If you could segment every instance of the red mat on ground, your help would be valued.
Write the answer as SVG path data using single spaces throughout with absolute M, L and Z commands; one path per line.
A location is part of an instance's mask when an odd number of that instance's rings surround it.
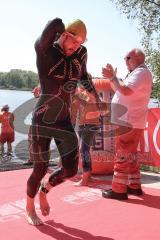
M 49 217 L 46 218 L 42 217 L 44 221 L 44 225 L 36 227 L 27 224 L 25 217 L 25 194 L 26 182 L 31 171 L 32 170 L 16 170 L 18 171 L 0 172 L 0 187 L 1 191 L 0 206 L 0 240 L 26 240 L 30 239 L 35 240 L 90 240 L 160 240 L 160 229 L 159 225 L 160 219 L 160 190 L 145 188 L 145 194 L 141 197 L 129 196 L 129 201 L 120 201 L 102 198 L 100 188 L 109 187 L 107 182 L 96 180 L 91 187 L 75 187 L 72 181 L 67 181 L 51 190 L 48 196 L 52 210 Z

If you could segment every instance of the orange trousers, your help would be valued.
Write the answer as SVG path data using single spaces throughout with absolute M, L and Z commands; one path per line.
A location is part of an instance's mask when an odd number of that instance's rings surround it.
M 127 190 L 127 185 L 128 187 L 136 189 L 141 188 L 140 171 L 140 165 L 137 158 L 137 147 L 141 136 L 143 132 L 143 129 L 129 129 L 131 130 L 124 134 L 117 137 L 116 142 L 116 151 L 114 167 L 114 173 L 112 183 L 112 190 L 119 193 L 125 193 Z

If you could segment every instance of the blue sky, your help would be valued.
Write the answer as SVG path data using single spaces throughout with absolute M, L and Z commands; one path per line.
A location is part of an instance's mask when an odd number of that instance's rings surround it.
M 66 24 L 71 21 L 78 18 L 84 21 L 87 27 L 88 34 L 87 35 L 88 40 L 85 44 L 88 50 L 88 71 L 94 76 L 101 77 L 101 68 L 106 65 L 107 62 L 111 63 L 118 68 L 118 76 L 124 77 L 127 72 L 124 61 L 124 56 L 127 51 L 135 47 L 142 47 L 140 42 L 141 38 L 138 28 L 138 23 L 128 20 L 125 15 L 121 15 L 112 2 L 108 0 L 82 0 L 80 1 L 72 0 L 0 0 L 1 11 L 0 18 L 1 39 L 0 40 L 0 72 L 8 71 L 11 69 L 19 69 L 37 71 L 35 61 L 34 42 L 41 33 L 48 20 L 58 17 L 62 18 L 64 23 Z

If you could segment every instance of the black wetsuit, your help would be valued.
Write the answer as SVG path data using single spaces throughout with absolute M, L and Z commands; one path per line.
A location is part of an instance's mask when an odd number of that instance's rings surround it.
M 50 143 L 53 137 L 59 151 L 62 162 L 62 169 L 56 173 L 51 174 L 49 181 L 53 186 L 60 182 L 66 177 L 72 177 L 77 173 L 78 165 L 78 141 L 70 120 L 70 104 L 71 98 L 75 91 L 78 81 L 82 83 L 88 91 L 92 91 L 94 88 L 88 77 L 88 74 L 86 70 L 87 52 L 86 48 L 82 46 L 75 52 L 71 56 L 67 57 L 57 43 L 49 44 L 47 47 L 43 48 L 41 42 L 48 34 L 43 32 L 41 38 L 36 42 L 35 46 L 37 57 L 37 66 L 40 82 L 42 94 L 37 104 L 33 113 L 32 125 L 30 130 L 32 142 L 30 150 L 32 153 L 34 164 L 34 169 L 27 183 L 27 194 L 31 197 L 35 197 L 39 187 L 40 182 L 46 173 L 50 156 Z M 54 25 L 55 19 L 49 23 Z M 60 18 L 58 24 L 62 24 Z

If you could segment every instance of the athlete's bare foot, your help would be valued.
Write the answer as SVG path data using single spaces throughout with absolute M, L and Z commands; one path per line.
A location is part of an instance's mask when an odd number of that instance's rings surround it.
M 74 185 L 77 186 L 87 186 L 89 182 L 91 179 L 91 173 L 89 170 L 88 172 L 84 172 L 81 180 L 80 181 L 75 183 Z
M 73 184 L 73 185 L 78 187 L 81 186 L 87 186 L 89 184 L 85 182 L 81 179 L 81 180 Z
M 27 195 L 27 199 L 26 212 L 26 218 L 29 224 L 37 226 L 43 224 L 42 220 L 38 217 L 36 212 L 35 209 L 34 198 L 32 198 Z
M 29 224 L 31 225 L 38 226 L 43 224 L 42 220 L 38 217 L 35 211 L 30 211 L 32 212 L 27 211 L 26 214 L 26 218 Z
M 43 216 L 45 216 L 49 215 L 50 211 L 50 207 L 48 201 L 47 200 L 46 193 L 45 193 L 40 190 L 39 193 L 40 208 Z

